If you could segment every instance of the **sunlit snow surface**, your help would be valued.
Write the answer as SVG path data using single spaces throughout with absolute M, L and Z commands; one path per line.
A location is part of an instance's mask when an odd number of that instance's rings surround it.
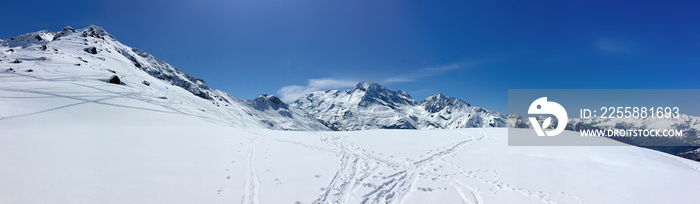
M 159 99 L 162 90 L 147 90 L 134 85 L 117 85 L 105 83 L 110 74 L 83 68 L 51 68 L 33 67 L 33 72 L 23 71 L 31 67 L 21 67 L 15 72 L 0 72 L 0 203 L 296 203 L 489 203 L 615 203 L 626 202 L 657 203 L 694 203 L 700 199 L 700 165 L 696 162 L 646 149 L 626 146 L 604 147 L 508 147 L 506 129 L 412 130 L 383 130 L 332 132 L 281 131 L 230 127 L 193 105 L 183 106 L 171 99 Z M 170 90 L 187 94 L 183 89 Z
M 0 64 L 0 203 L 362 203 L 696 203 L 700 198 L 700 163 L 651 150 L 627 146 L 597 147 L 507 147 L 507 130 L 499 128 L 442 130 L 379 130 L 336 132 L 322 131 L 283 131 L 260 129 L 258 120 L 250 117 L 242 107 L 221 107 L 186 90 L 151 77 L 114 53 L 103 59 L 84 54 L 81 42 L 66 42 L 58 52 L 36 52 L 39 45 L 10 50 L 3 46 Z M 115 70 L 125 83 L 121 85 L 105 83 L 113 74 Z M 292 128 L 295 124 L 280 120 L 279 124 Z M 143 79 L 150 81 L 150 86 L 142 84 Z M 15 59 L 21 59 L 23 63 L 11 63 Z

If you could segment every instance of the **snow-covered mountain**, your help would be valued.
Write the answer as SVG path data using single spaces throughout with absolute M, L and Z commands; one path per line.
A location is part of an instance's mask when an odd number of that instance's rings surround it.
M 506 120 L 504 115 L 484 108 L 473 106 L 462 100 L 438 94 L 417 102 L 406 91 L 395 91 L 374 83 L 359 83 L 354 89 L 345 91 L 333 90 L 308 94 L 289 105 L 284 103 L 275 96 L 264 94 L 257 98 L 249 100 L 239 99 L 227 93 L 209 88 L 203 80 L 186 74 L 178 69 L 142 50 L 123 45 L 101 27 L 93 25 L 82 29 L 65 28 L 57 33 L 46 30 L 30 33 L 7 39 L 0 40 L 0 47 L 3 51 L 0 62 L 6 70 L 18 71 L 31 69 L 36 76 L 44 73 L 72 75 L 78 72 L 105 80 L 116 74 L 123 86 L 130 87 L 137 91 L 150 92 L 154 97 L 142 99 L 183 112 L 188 112 L 206 119 L 213 120 L 236 127 L 259 127 L 284 130 L 330 130 L 391 129 L 446 129 L 480 127 L 506 127 Z M 181 94 L 182 89 L 191 94 Z
M 421 109 L 425 110 L 429 115 L 421 122 L 429 128 L 453 129 L 458 128 L 481 127 L 506 127 L 506 116 L 500 113 L 480 107 L 474 106 L 463 100 L 452 97 L 447 97 L 440 93 L 438 93 L 419 102 Z
M 473 106 L 462 100 L 445 96 L 439 93 L 417 103 L 406 91 L 395 91 L 374 83 L 360 82 L 352 90 L 331 90 L 309 93 L 295 101 L 290 106 L 304 110 L 315 117 L 334 130 L 397 129 L 447 129 L 481 127 L 506 127 L 506 115 L 479 107 Z
M 144 51 L 121 44 L 116 38 L 97 25 L 81 29 L 65 28 L 59 32 L 41 31 L 30 33 L 7 39 L 0 39 L 0 71 L 13 74 L 56 82 L 55 86 L 64 85 L 59 79 L 72 79 L 71 83 L 94 81 L 104 83 L 113 76 L 117 76 L 121 87 L 129 89 L 138 100 L 146 101 L 157 106 L 165 107 L 171 111 L 188 114 L 235 127 L 249 127 L 285 130 L 352 130 L 375 129 L 447 129 L 481 127 L 530 127 L 528 121 L 519 116 L 508 116 L 470 104 L 462 100 L 438 94 L 416 102 L 406 91 L 395 91 L 374 83 L 361 82 L 352 90 L 332 90 L 310 93 L 291 104 L 285 104 L 275 96 L 264 94 L 257 98 L 248 100 L 239 99 L 225 92 L 209 88 L 203 80 L 189 75 Z M 698 135 L 700 123 L 698 117 L 684 115 L 674 120 L 650 119 L 630 121 L 606 119 L 588 119 L 583 126 L 580 120 L 570 120 L 568 130 L 578 130 L 582 128 L 669 128 L 685 130 L 687 136 L 679 140 L 671 141 L 677 144 L 698 146 L 700 142 Z M 689 158 L 699 157 L 695 148 L 664 150 L 664 151 Z M 30 113 L 8 110 L 3 117 L 19 117 Z M 645 138 L 632 138 L 639 143 L 650 141 Z
M 148 93 L 138 95 L 140 99 L 158 105 L 167 107 L 173 111 L 191 114 L 206 119 L 237 127 L 258 127 L 285 130 L 328 130 L 325 126 L 303 111 L 289 107 L 285 104 L 279 105 L 280 100 L 273 96 L 264 95 L 253 100 L 242 100 L 221 91 L 209 88 L 202 79 L 193 77 L 142 50 L 124 45 L 102 28 L 94 25 L 81 29 L 65 28 L 57 33 L 46 30 L 30 33 L 7 39 L 0 40 L 0 71 L 48 79 L 65 77 L 77 80 L 106 80 L 115 75 L 119 78 L 121 85 L 136 93 Z
M 328 129 L 313 116 L 266 93 L 252 100 L 243 100 L 207 87 L 202 81 L 184 74 L 166 63 L 121 44 L 97 26 L 75 30 L 67 28 L 57 33 L 42 31 L 0 41 L 0 203 L 362 203 L 696 203 L 700 198 L 700 164 L 694 161 L 634 146 L 578 147 L 537 146 L 533 147 L 508 146 L 506 128 L 480 128 L 445 130 L 281 131 Z M 407 117 L 414 127 L 430 127 L 426 121 L 445 127 L 456 124 L 488 124 L 486 118 L 503 116 L 439 94 L 417 103 L 406 93 L 364 83 L 352 91 L 327 91 L 344 97 L 325 96 L 324 91 L 318 96 L 331 101 L 314 103 L 334 110 L 342 102 L 350 114 L 365 117 L 373 111 L 388 115 L 373 122 L 393 117 Z M 471 117 L 460 119 L 459 112 L 481 114 L 478 120 Z M 576 132 L 566 131 L 560 137 L 577 137 Z M 601 138 L 593 138 L 620 145 L 617 141 Z

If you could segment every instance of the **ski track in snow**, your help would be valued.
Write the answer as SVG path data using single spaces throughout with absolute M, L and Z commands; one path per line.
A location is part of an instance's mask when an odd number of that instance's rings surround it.
M 16 77 L 24 79 L 23 81 L 12 81 L 25 83 L 40 82 L 51 82 L 44 86 L 25 89 L 13 87 L 8 87 L 0 86 L 0 90 L 9 92 L 30 93 L 43 96 L 15 97 L 10 96 L 9 98 L 41 98 L 45 99 L 60 98 L 75 100 L 76 102 L 57 106 L 37 111 L 13 115 L 0 115 L 0 120 L 5 120 L 36 115 L 48 112 L 91 103 L 121 108 L 136 109 L 140 110 L 172 114 L 177 114 L 197 117 L 212 122 L 225 125 L 230 125 L 229 122 L 222 118 L 218 118 L 214 115 L 206 115 L 187 108 L 179 108 L 175 106 L 176 99 L 167 99 L 167 101 L 157 100 L 153 99 L 161 96 L 149 95 L 146 90 L 136 90 L 132 88 L 112 85 L 105 82 L 97 86 L 84 84 L 85 82 L 96 81 L 94 78 L 101 76 L 104 77 L 104 74 L 78 74 L 63 72 L 60 67 L 49 67 L 43 66 L 42 70 L 47 73 L 57 75 L 50 77 L 41 77 L 34 74 L 30 74 L 11 72 L 2 72 L 10 76 L 2 76 L 0 79 L 14 78 Z M 111 103 L 106 101 L 119 98 L 138 100 L 165 108 L 167 110 L 161 110 L 144 107 L 132 106 L 115 103 Z M 92 89 L 95 92 L 61 92 L 52 90 L 64 86 Z M 109 87 L 113 89 L 117 89 L 120 91 L 113 91 L 99 87 Z M 189 104 L 197 104 L 195 101 Z
M 0 120 L 4 120 L 28 116 L 35 115 L 61 109 L 90 103 L 105 105 L 116 107 L 136 109 L 167 113 L 175 113 L 166 111 L 152 109 L 141 107 L 130 106 L 104 102 L 104 101 L 117 98 L 130 98 L 139 100 L 144 91 L 138 92 L 131 91 L 122 87 L 118 87 L 124 91 L 121 92 L 112 91 L 100 88 L 96 86 L 90 86 L 75 82 L 77 81 L 87 81 L 81 75 L 74 75 L 70 77 L 52 78 L 43 78 L 27 74 L 13 73 L 8 73 L 23 77 L 30 78 L 35 80 L 25 82 L 43 81 L 56 82 L 71 86 L 78 86 L 96 90 L 94 93 L 99 93 L 99 95 L 85 95 L 81 92 L 63 92 L 63 93 L 55 91 L 40 91 L 44 88 L 23 89 L 4 87 L 0 87 L 0 90 L 6 91 L 38 94 L 43 95 L 47 98 L 64 98 L 79 101 L 79 102 L 54 107 L 34 112 L 15 115 L 4 116 L 0 116 Z M 96 97 L 103 97 L 98 99 L 90 99 Z M 55 88 L 57 87 L 52 86 L 51 86 L 45 88 Z M 53 71 L 57 73 L 62 73 L 58 71 Z M 106 87 L 110 85 L 105 83 Z M 45 67 L 44 70 L 48 70 Z
M 256 204 L 260 203 L 259 198 L 260 187 L 260 183 L 255 166 L 255 143 L 258 137 L 253 137 L 249 142 L 249 149 L 246 161 L 246 168 L 245 183 L 242 201 L 240 202 L 243 204 Z
M 313 203 L 348 203 L 350 198 L 360 186 L 373 187 L 371 191 L 361 196 L 361 203 L 401 203 L 406 195 L 410 193 L 417 179 L 427 174 L 425 169 L 431 164 L 440 160 L 440 158 L 451 155 L 468 145 L 485 137 L 476 139 L 472 138 L 445 147 L 441 150 L 421 160 L 412 163 L 406 162 L 399 162 L 366 153 L 363 149 L 354 147 L 341 137 L 329 135 L 323 135 L 322 138 L 326 143 L 341 151 L 341 165 L 339 169 L 326 187 L 322 195 Z M 380 177 L 385 181 L 375 187 L 371 184 L 363 183 L 367 178 L 375 174 L 379 165 L 374 164 L 381 164 L 398 170 L 398 172 L 388 176 Z
M 328 184 L 322 189 L 322 193 L 313 203 L 319 204 L 324 203 L 353 203 L 357 202 L 365 204 L 390 203 L 404 203 L 407 195 L 417 191 L 416 182 L 419 178 L 441 181 L 453 188 L 464 203 L 484 203 L 483 190 L 474 186 L 467 181 L 445 174 L 441 174 L 429 167 L 438 163 L 457 169 L 460 175 L 482 184 L 490 185 L 499 191 L 520 193 L 525 196 L 532 197 L 544 203 L 558 203 L 547 196 L 554 194 L 550 192 L 528 190 L 501 181 L 495 170 L 468 170 L 446 160 L 447 156 L 454 156 L 466 147 L 480 141 L 488 139 L 488 135 L 483 132 L 477 137 L 462 132 L 468 139 L 455 143 L 450 144 L 430 152 L 435 152 L 424 157 L 416 162 L 398 161 L 373 154 L 359 147 L 355 147 L 342 136 L 319 133 L 320 139 L 333 148 L 340 158 L 341 163 L 339 168 Z M 472 172 L 492 172 L 498 179 L 490 180 Z M 323 148 L 296 142 L 282 141 L 295 144 L 318 150 L 329 151 Z M 578 197 L 561 191 L 560 195 L 584 204 Z M 394 173 L 387 176 L 381 176 L 380 167 L 386 169 L 393 169 Z M 375 185 L 368 180 L 382 180 Z M 361 195 L 362 190 L 369 191 Z
M 361 151 L 360 148 L 356 148 L 340 137 L 334 136 L 323 136 L 324 140 L 330 145 L 342 152 L 341 164 L 340 168 L 333 177 L 322 195 L 313 203 L 347 203 L 355 190 L 363 184 L 363 181 L 376 172 L 378 166 L 372 167 L 372 164 L 382 164 L 401 170 L 389 176 L 383 177 L 384 182 L 377 186 L 367 194 L 363 195 L 361 203 L 401 203 L 402 199 L 412 190 L 411 188 L 419 177 L 419 174 L 423 174 L 427 166 L 440 158 L 454 153 L 468 144 L 474 142 L 474 139 L 466 140 L 445 148 L 441 151 L 429 156 L 425 159 L 411 163 L 394 162 L 388 159 L 379 158 L 375 155 L 367 155 L 366 151 Z

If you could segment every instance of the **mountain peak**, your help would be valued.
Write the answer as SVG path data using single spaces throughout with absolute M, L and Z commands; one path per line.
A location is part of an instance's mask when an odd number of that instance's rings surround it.
M 273 95 L 263 93 L 259 96 L 254 99 L 250 100 L 253 107 L 259 110 L 264 110 L 268 108 L 271 108 L 276 110 L 280 108 L 287 109 L 288 109 L 288 104 L 284 103 L 282 100 L 277 97 Z
M 434 99 L 443 100 L 447 100 L 449 97 L 446 96 L 441 93 L 439 93 L 439 92 L 425 99 Z
M 18 46 L 24 48 L 33 45 L 38 44 L 42 44 L 44 45 L 56 39 L 56 33 L 52 32 L 48 30 L 43 30 L 21 35 L 14 37 L 1 41 L 3 46 L 14 47 Z
M 75 29 L 70 26 L 67 26 L 63 28 L 62 31 L 65 32 L 75 32 Z
M 426 111 L 433 113 L 439 112 L 447 107 L 457 107 L 464 106 L 468 107 L 472 105 L 463 100 L 452 97 L 448 97 L 440 93 L 436 94 L 431 96 L 419 102 L 424 106 L 424 107 Z
M 99 26 L 92 24 L 88 26 L 85 29 L 91 30 L 95 30 L 97 32 L 106 33 L 105 29 Z
M 421 101 L 421 103 L 423 103 L 427 101 L 443 101 L 447 102 L 456 101 L 462 101 L 466 103 L 466 101 L 452 97 L 447 96 L 441 93 L 437 93 L 433 95 L 426 98 Z
M 355 87 L 354 89 L 359 90 L 365 91 L 382 90 L 386 89 L 385 87 L 380 85 L 376 83 L 368 82 L 359 82 Z
M 381 94 L 382 95 L 398 95 L 403 98 L 411 99 L 411 97 L 406 91 L 400 90 L 396 91 L 386 88 L 386 87 L 376 83 L 368 82 L 359 82 L 355 87 L 354 89 L 350 90 L 350 92 L 352 92 L 356 90 L 362 91 L 371 95 Z
M 58 38 L 76 33 L 80 33 L 84 37 L 92 37 L 107 40 L 107 39 L 115 41 L 117 40 L 112 35 L 108 33 L 101 27 L 95 25 L 91 25 L 87 27 L 82 29 L 76 30 L 69 26 L 64 27 L 61 31 L 57 32 L 53 32 L 48 30 L 43 30 L 35 32 L 29 33 L 14 37 L 8 39 L 3 41 L 2 45 L 10 47 L 16 47 L 18 46 L 24 48 L 34 45 L 45 45 L 48 43 L 58 39 Z
M 360 94 L 362 97 L 358 105 L 361 106 L 367 106 L 371 104 L 380 104 L 387 105 L 394 108 L 396 104 L 414 104 L 415 102 L 407 92 L 403 91 L 394 91 L 376 83 L 366 82 L 361 82 L 356 85 L 356 87 L 347 93 L 351 93 Z
M 117 40 L 112 35 L 106 32 L 106 30 L 99 26 L 95 25 L 89 25 L 89 26 L 83 29 L 81 29 L 82 31 L 82 36 L 84 37 L 88 37 L 88 36 L 102 39 L 109 38 L 113 40 Z
M 277 96 L 269 94 L 264 93 L 257 97 L 258 98 L 259 98 L 267 100 L 273 101 L 277 103 L 283 103 Z

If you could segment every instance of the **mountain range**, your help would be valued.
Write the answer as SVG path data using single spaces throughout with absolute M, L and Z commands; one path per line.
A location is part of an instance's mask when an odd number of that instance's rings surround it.
M 91 26 L 81 29 L 66 28 L 58 32 L 42 31 L 0 40 L 0 203 L 366 203 L 370 204 L 395 203 L 696 203 L 700 198 L 700 163 L 657 151 L 625 144 L 606 138 L 590 138 L 614 146 L 509 146 L 508 137 L 532 133 L 522 116 L 506 115 L 476 106 L 463 100 L 438 94 L 422 100 L 414 100 L 406 91 L 396 91 L 374 83 L 361 82 L 349 90 L 331 90 L 310 93 L 291 103 L 285 103 L 276 96 L 265 94 L 245 100 L 211 88 L 201 79 L 193 77 L 141 50 L 123 45 L 100 27 Z M 593 120 L 582 126 L 575 120 L 569 121 L 571 129 L 644 126 L 697 129 L 697 118 L 684 116 L 672 121 L 650 120 L 629 122 Z M 580 137 L 576 131 L 565 131 L 556 137 Z M 677 154 L 690 158 L 700 150 L 688 150 Z M 425 130 L 396 130 L 391 128 L 418 129 Z
M 451 97 L 447 97 L 439 93 L 420 101 L 414 101 L 406 91 L 395 91 L 374 83 L 360 82 L 352 90 L 331 90 L 309 93 L 293 102 L 290 106 L 306 111 L 332 130 L 398 129 L 448 129 L 478 127 L 506 127 L 505 115 L 494 111 L 471 105 L 463 100 Z
M 206 117 L 237 127 L 257 127 L 282 130 L 343 130 L 386 129 L 446 129 L 476 127 L 506 127 L 504 114 L 474 106 L 462 100 L 438 94 L 416 102 L 406 91 L 395 91 L 375 83 L 361 82 L 352 90 L 332 90 L 310 93 L 290 104 L 283 103 L 277 96 L 263 94 L 256 98 L 248 100 L 240 99 L 222 91 L 209 88 L 203 80 L 186 74 L 169 64 L 142 50 L 124 45 L 101 27 L 92 25 L 82 29 L 65 28 L 57 33 L 46 30 L 30 33 L 7 39 L 0 40 L 0 44 L 5 49 L 1 60 L 20 68 L 23 63 L 39 64 L 44 66 L 77 67 L 99 71 L 107 75 L 116 75 L 127 85 L 156 92 L 173 107 L 173 102 L 198 107 Z M 180 88 L 192 94 L 178 95 L 168 89 Z
M 9 68 L 0 71 L 20 73 L 32 76 L 42 72 L 90 72 L 106 81 L 114 76 L 120 79 L 120 84 L 143 92 L 139 96 L 141 100 L 179 112 L 234 127 L 249 127 L 281 130 L 334 131 L 380 129 L 443 129 L 501 127 L 530 128 L 529 121 L 523 120 L 523 116 L 507 115 L 470 104 L 466 101 L 438 93 L 417 102 L 405 91 L 396 91 L 375 83 L 361 82 L 350 90 L 330 90 L 308 93 L 290 104 L 285 103 L 276 96 L 265 94 L 253 99 L 244 100 L 219 90 L 210 89 L 202 79 L 185 74 L 177 68 L 142 50 L 124 45 L 101 27 L 92 25 L 82 29 L 65 28 L 58 32 L 45 30 L 0 40 L 1 57 L 0 64 Z M 585 121 L 585 125 L 578 119 L 570 119 L 567 130 L 579 130 L 583 128 L 673 128 L 684 129 L 688 136 L 673 142 L 680 145 L 695 146 L 700 144 L 698 133 L 700 122 L 698 117 L 684 115 L 678 119 L 661 121 L 648 119 L 636 122 L 595 118 Z M 664 151 L 696 160 L 700 158 L 697 147 Z M 42 69 L 31 69 L 25 67 L 45 67 Z

